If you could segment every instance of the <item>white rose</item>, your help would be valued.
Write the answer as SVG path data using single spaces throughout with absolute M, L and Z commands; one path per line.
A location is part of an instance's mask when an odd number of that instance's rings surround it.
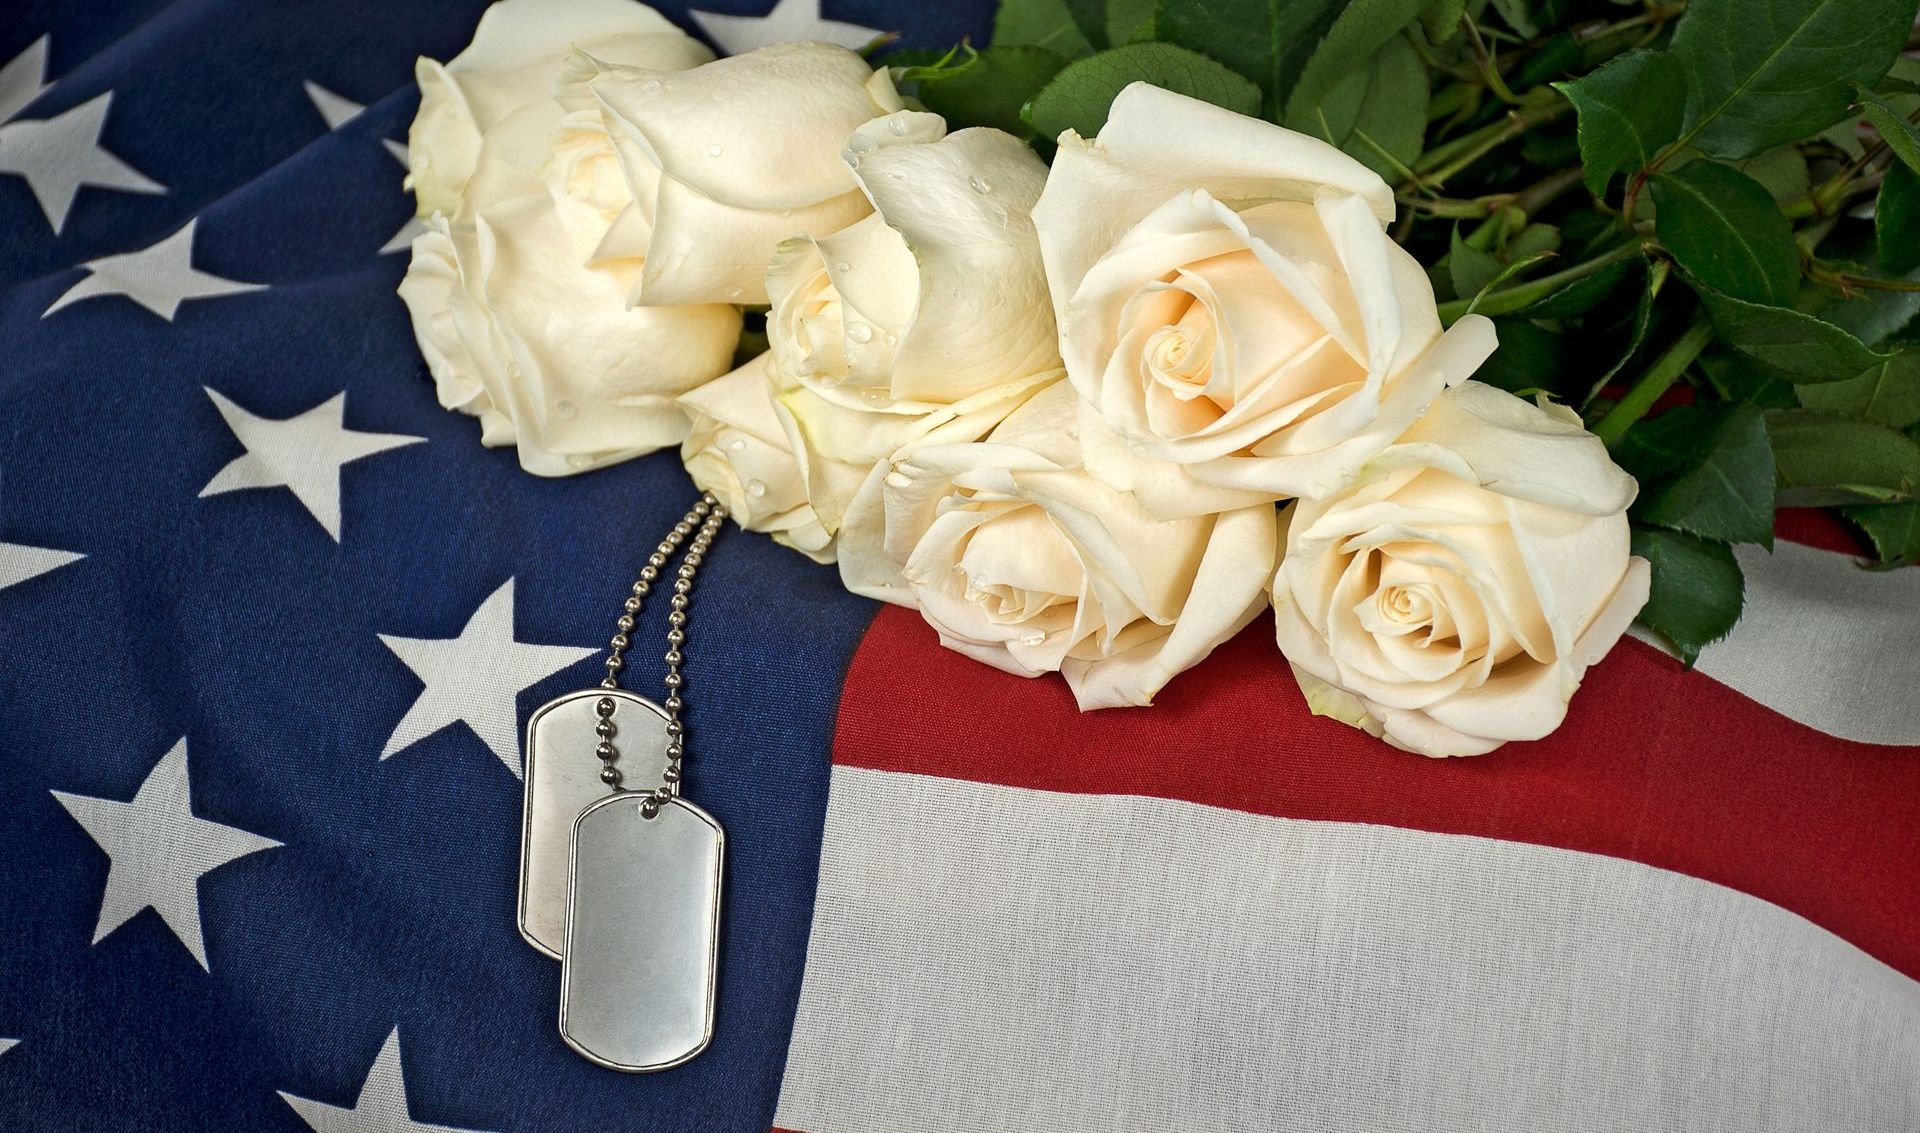
M 1418 263 L 1383 232 L 1395 209 L 1391 190 L 1374 172 L 1324 142 L 1138 82 L 1121 91 L 1096 141 L 1065 132 L 1035 218 L 1056 308 L 1068 377 L 1120 443 L 1089 447 L 1088 464 L 1119 486 L 1133 488 L 1156 515 L 1187 515 L 1293 496 L 1330 495 L 1403 431 L 1446 385 L 1466 378 L 1495 347 L 1492 323 L 1470 315 L 1442 334 L 1430 284 Z
M 651 67 L 605 66 L 586 85 L 602 112 L 634 198 L 651 220 L 651 241 L 640 287 L 644 303 L 766 302 L 765 269 L 777 243 L 797 233 L 833 233 L 871 210 L 841 153 L 860 124 L 904 108 L 885 68 L 875 72 L 851 50 L 817 43 L 778 44 L 676 73 Z
M 1626 510 L 1638 488 L 1569 410 L 1536 406 L 1483 383 L 1468 382 L 1444 393 L 1404 439 L 1371 462 L 1356 487 L 1335 498 L 1294 503 L 1273 594 L 1278 641 L 1315 712 L 1336 716 L 1409 750 L 1435 756 L 1481 754 L 1509 741 L 1542 738 L 1559 726 L 1586 669 L 1612 647 L 1648 598 L 1649 564 L 1631 554 Z
M 721 499 L 736 522 L 745 529 L 765 532 L 782 543 L 823 562 L 832 560 L 832 539 L 809 502 L 806 482 L 775 401 L 779 380 L 770 353 L 763 353 L 735 370 L 681 396 L 681 404 L 692 419 L 691 431 L 682 446 L 682 461 L 697 486 Z M 854 470 L 851 475 L 857 482 L 865 470 Z
M 831 235 L 798 237 L 782 242 L 766 275 L 771 303 L 766 327 L 777 372 L 768 380 L 773 412 L 787 435 L 811 514 L 830 538 L 858 491 L 878 492 L 875 464 L 919 444 L 977 441 L 1037 389 L 1060 376 L 1056 337 L 1030 211 L 1044 184 L 1045 167 L 1025 144 L 999 130 L 969 129 L 947 136 L 937 115 L 906 110 L 859 126 L 846 149 L 846 159 L 875 212 Z M 739 417 L 742 389 L 700 400 Z M 760 507 L 744 523 L 784 523 Z M 816 557 L 831 557 L 831 548 L 807 546 Z
M 594 247 L 602 236 L 590 210 L 562 208 L 538 173 L 564 112 L 551 99 L 534 101 L 489 129 L 461 204 L 452 216 L 436 215 L 414 245 L 412 262 L 400 288 L 443 406 L 481 417 L 483 442 L 491 446 L 517 444 L 522 467 L 539 475 L 565 475 L 638 456 L 678 442 L 687 434 L 687 419 L 676 403 L 676 396 L 726 370 L 739 334 L 740 312 L 729 305 L 629 308 L 627 298 L 642 264 L 631 257 L 582 263 L 580 247 Z
M 1017 675 L 1062 672 L 1082 709 L 1145 704 L 1174 676 L 1196 664 L 1259 614 L 1276 551 L 1276 510 L 1267 503 L 1214 515 L 1162 521 L 1150 517 L 1134 498 L 1107 485 L 1079 466 L 1073 391 L 1062 381 L 1043 390 L 1006 419 L 983 443 L 922 446 L 893 464 L 873 505 L 850 510 L 841 538 L 842 575 L 857 592 L 918 608 L 948 647 Z
M 547 97 L 562 63 L 575 45 L 606 61 L 636 64 L 660 70 L 680 70 L 712 60 L 712 52 L 649 7 L 629 0 L 502 0 L 483 12 L 471 44 L 446 64 L 421 57 L 415 67 L 422 102 L 409 133 L 409 180 L 420 216 L 453 212 L 477 160 L 484 133 L 519 107 Z

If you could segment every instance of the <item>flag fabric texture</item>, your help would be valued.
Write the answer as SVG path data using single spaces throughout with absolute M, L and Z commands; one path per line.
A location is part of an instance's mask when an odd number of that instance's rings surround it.
M 700 574 L 687 647 L 688 795 L 725 824 L 729 855 L 716 1038 L 693 1063 L 655 1076 L 620 1076 L 568 1052 L 554 1030 L 559 970 L 514 931 L 523 725 L 538 703 L 597 679 L 596 652 L 644 555 L 695 495 L 672 453 L 560 481 L 534 478 L 436 403 L 396 291 L 412 229 L 401 169 L 416 54 L 448 59 L 472 34 L 481 2 L 24 1 L 0 29 L 0 1131 L 1118 1130 L 1920 1130 L 1920 571 L 1859 571 L 1840 532 L 1788 515 L 1775 551 L 1746 550 L 1747 616 L 1689 672 L 1647 641 L 1626 640 L 1593 672 L 1558 734 L 1469 761 L 1425 761 L 1308 712 L 1261 620 L 1146 709 L 1079 715 L 1058 680 L 1021 681 L 947 653 L 915 615 L 848 596 L 832 572 L 753 534 L 723 533 Z M 990 4 L 712 0 L 662 10 L 727 51 L 798 37 L 856 44 L 885 29 L 920 47 L 988 37 Z M 665 612 L 650 608 L 635 633 L 628 687 L 657 696 Z

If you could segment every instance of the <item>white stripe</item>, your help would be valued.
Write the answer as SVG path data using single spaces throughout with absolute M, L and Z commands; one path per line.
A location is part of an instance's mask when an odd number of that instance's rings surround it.
M 1920 658 L 1920 568 L 1877 572 L 1862 570 L 1850 556 L 1779 541 L 1771 554 L 1756 546 L 1741 546 L 1734 551 L 1745 576 L 1746 597 L 1743 615 L 1728 638 L 1703 650 L 1696 664 L 1700 671 L 1793 720 L 1840 738 L 1875 744 L 1920 745 L 1920 699 L 1910 690 L 1914 665 Z M 1638 627 L 1633 634 L 1660 647 L 1658 639 Z
M 1139 797 L 1066 795 L 838 766 L 834 771 L 812 940 L 776 1125 L 809 1133 L 1175 1130 L 1913 1130 L 1920 1127 L 1920 985 L 1778 906 L 1697 879 L 1599 855 L 1384 827 L 1288 820 Z

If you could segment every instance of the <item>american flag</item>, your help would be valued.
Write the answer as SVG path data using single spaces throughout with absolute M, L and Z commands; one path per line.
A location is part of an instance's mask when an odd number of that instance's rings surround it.
M 1857 570 L 1843 532 L 1788 514 L 1775 551 L 1743 550 L 1748 612 L 1689 672 L 1650 643 L 1628 639 L 1594 670 L 1557 735 L 1470 761 L 1423 761 L 1308 713 L 1262 622 L 1170 687 L 1154 709 L 1079 715 L 1057 680 L 1021 681 L 946 653 L 914 615 L 847 596 L 834 574 L 755 535 L 723 535 L 703 571 L 688 651 L 689 796 L 725 823 L 729 855 L 716 1038 L 693 1063 L 649 1077 L 601 1071 L 565 1049 L 553 1025 L 559 970 L 515 932 L 522 726 L 535 705 L 596 678 L 594 652 L 640 559 L 694 494 L 672 453 L 567 480 L 537 480 L 436 404 L 397 297 L 412 206 L 399 185 L 415 55 L 449 58 L 472 34 L 481 2 L 15 1 L 0 28 L 0 1131 L 795 1130 L 1920 1130 L 1920 572 Z M 809 36 L 859 44 L 880 28 L 925 48 L 988 35 L 990 4 L 710 0 L 663 10 L 725 50 Z M 637 644 L 629 684 L 650 695 L 658 676 Z M 659 641 L 664 613 L 650 609 L 634 641 Z

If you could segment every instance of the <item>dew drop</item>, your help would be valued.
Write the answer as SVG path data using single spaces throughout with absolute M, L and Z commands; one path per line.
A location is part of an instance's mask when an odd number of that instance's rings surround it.
M 848 149 L 857 155 L 872 151 L 876 146 L 875 141 L 869 136 L 862 134 L 856 134 L 849 142 Z
M 883 389 L 875 388 L 866 388 L 861 391 L 862 400 L 868 404 L 878 407 L 884 407 L 892 404 L 892 400 Z
M 584 454 L 574 454 L 567 457 L 568 466 L 577 470 L 585 469 L 591 466 L 594 462 L 591 456 Z
M 766 484 L 758 479 L 748 481 L 747 490 L 749 494 L 757 498 L 765 496 L 767 489 Z
M 888 124 L 889 132 L 896 136 L 904 136 L 907 131 L 907 125 L 900 117 L 893 117 Z
M 835 273 L 848 273 L 851 269 L 851 264 L 844 260 L 842 261 L 837 261 L 833 266 Z
M 857 169 L 860 164 L 860 155 L 850 148 L 842 150 L 842 160 L 851 168 Z
M 786 218 L 791 217 L 793 210 L 791 209 L 783 209 L 777 214 L 782 218 Z
M 731 300 L 738 299 L 743 293 L 743 289 L 737 285 L 727 286 L 724 293 L 726 297 Z
M 736 452 L 741 452 L 745 450 L 747 446 L 744 439 L 735 439 L 729 443 L 728 447 L 730 451 Z
M 985 194 L 990 192 L 992 187 L 989 183 L 977 175 L 969 176 L 969 185 L 975 193 Z
M 855 322 L 850 324 L 846 328 L 846 337 L 850 340 L 857 343 L 865 343 L 871 340 L 874 332 L 869 324 Z
M 710 146 L 707 151 L 708 156 L 716 158 L 721 156 L 724 151 L 722 146 L 716 143 Z
M 1032 630 L 1023 635 L 1022 639 L 1023 643 L 1029 646 L 1037 646 L 1041 644 L 1046 640 L 1047 634 L 1038 630 Z
M 896 345 L 899 340 L 898 335 L 892 332 L 889 332 L 884 335 L 884 342 L 889 345 Z
M 557 402 L 555 408 L 557 416 L 564 421 L 575 419 L 578 413 L 578 406 L 570 400 L 562 400 Z
M 658 80 L 650 80 L 643 85 L 643 91 L 650 93 L 654 93 L 660 91 L 664 85 Z

